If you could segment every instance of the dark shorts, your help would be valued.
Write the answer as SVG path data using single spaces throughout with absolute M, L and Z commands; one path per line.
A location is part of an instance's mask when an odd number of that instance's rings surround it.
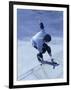
M 42 52 L 43 53 L 45 53 L 47 51 L 49 53 L 51 53 L 51 49 L 48 45 L 44 43 L 43 45 Z
M 42 53 L 41 51 L 42 54 L 46 52 L 47 51 L 50 55 L 51 51 L 51 48 L 45 43 L 44 42 L 42 49 Z M 36 45 L 35 44 L 34 48 L 38 49 Z M 39 51 L 39 53 L 40 53 L 40 52 Z

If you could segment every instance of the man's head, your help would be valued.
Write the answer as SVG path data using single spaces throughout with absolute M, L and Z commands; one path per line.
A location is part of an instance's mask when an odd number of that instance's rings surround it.
M 48 34 L 46 34 L 43 40 L 45 41 L 43 42 L 50 42 L 51 40 L 51 36 Z
M 44 29 L 44 25 L 41 21 L 40 26 L 41 27 L 39 28 Z

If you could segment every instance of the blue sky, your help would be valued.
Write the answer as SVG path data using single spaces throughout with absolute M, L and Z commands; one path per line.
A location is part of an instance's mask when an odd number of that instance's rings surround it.
M 19 40 L 30 40 L 32 37 L 34 35 L 41 30 L 39 25 L 41 21 L 42 23 L 43 21 L 45 28 L 46 32 L 50 34 L 52 36 L 62 37 L 63 35 L 63 11 L 50 11 L 46 10 L 48 11 L 43 10 L 45 11 L 41 10 L 35 10 L 21 9 L 17 9 L 17 36 Z

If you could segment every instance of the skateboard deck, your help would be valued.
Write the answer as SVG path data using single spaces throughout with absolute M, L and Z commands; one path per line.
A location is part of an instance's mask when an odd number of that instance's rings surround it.
M 55 69 L 55 67 L 59 65 L 57 62 L 53 61 L 52 62 L 48 61 L 40 61 L 42 66 L 42 64 L 48 64 L 53 66 L 53 69 Z

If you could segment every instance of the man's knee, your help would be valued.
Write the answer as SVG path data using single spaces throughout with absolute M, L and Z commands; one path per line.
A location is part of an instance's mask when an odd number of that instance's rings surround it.
M 40 54 L 37 54 L 37 58 L 38 56 L 42 58 L 42 56 L 43 58 L 42 53 L 38 53 Z
M 38 53 L 40 54 L 37 54 L 37 57 L 40 62 L 43 58 L 43 57 L 42 53 Z

